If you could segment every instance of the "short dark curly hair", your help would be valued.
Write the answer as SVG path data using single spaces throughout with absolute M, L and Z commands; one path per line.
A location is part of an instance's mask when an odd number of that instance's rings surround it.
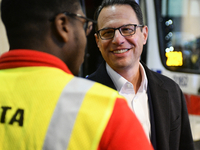
M 30 38 L 34 39 L 38 38 L 38 40 L 43 40 L 41 39 L 45 37 L 45 35 L 48 31 L 47 23 L 49 23 L 49 19 L 53 17 L 57 14 L 65 11 L 74 12 L 79 8 L 80 4 L 79 0 L 2 0 L 1 5 L 1 17 L 6 29 L 7 34 L 9 42 L 10 44 L 10 39 L 15 39 L 19 38 L 24 39 L 30 39 Z

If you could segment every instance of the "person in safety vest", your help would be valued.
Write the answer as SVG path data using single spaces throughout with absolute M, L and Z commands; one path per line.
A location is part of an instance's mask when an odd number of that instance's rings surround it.
M 153 150 L 152 146 L 146 137 L 141 125 L 135 116 L 129 108 L 124 98 L 118 95 L 117 91 L 95 82 L 78 77 L 79 69 L 84 59 L 84 52 L 86 45 L 86 36 L 91 32 L 93 20 L 86 18 L 81 8 L 79 0 L 2 0 L 1 5 L 1 14 L 2 20 L 5 26 L 10 47 L 9 51 L 3 54 L 0 58 L 0 150 L 38 150 L 42 149 L 47 150 L 102 150 L 106 149 L 123 150 Z

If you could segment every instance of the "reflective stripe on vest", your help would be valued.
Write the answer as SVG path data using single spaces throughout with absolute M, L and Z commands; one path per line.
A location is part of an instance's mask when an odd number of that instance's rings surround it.
M 55 150 L 66 149 L 70 150 L 77 149 L 97 149 L 99 142 L 111 115 L 114 105 L 117 94 L 117 92 L 109 88 L 105 90 L 105 87 L 97 83 L 92 82 L 81 78 L 74 77 L 66 86 L 63 91 L 59 99 L 53 115 L 50 123 L 48 129 L 43 147 L 44 150 Z

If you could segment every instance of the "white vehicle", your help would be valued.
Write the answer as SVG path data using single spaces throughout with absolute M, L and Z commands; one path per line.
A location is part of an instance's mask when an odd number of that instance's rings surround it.
M 138 0 L 139 5 L 140 4 L 143 11 L 145 22 L 149 29 L 149 35 L 147 44 L 144 50 L 144 53 L 141 59 L 145 61 L 148 67 L 153 70 L 169 77 L 178 83 L 184 94 L 186 99 L 190 122 L 194 141 L 200 141 L 200 1 L 198 0 Z

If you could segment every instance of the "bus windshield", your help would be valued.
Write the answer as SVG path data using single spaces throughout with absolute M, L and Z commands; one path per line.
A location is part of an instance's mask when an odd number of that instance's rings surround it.
M 160 27 L 158 31 L 159 33 L 159 41 L 162 59 L 164 66 L 168 69 L 172 71 L 176 71 L 194 73 L 200 74 L 200 0 L 161 0 L 159 15 L 158 24 Z

